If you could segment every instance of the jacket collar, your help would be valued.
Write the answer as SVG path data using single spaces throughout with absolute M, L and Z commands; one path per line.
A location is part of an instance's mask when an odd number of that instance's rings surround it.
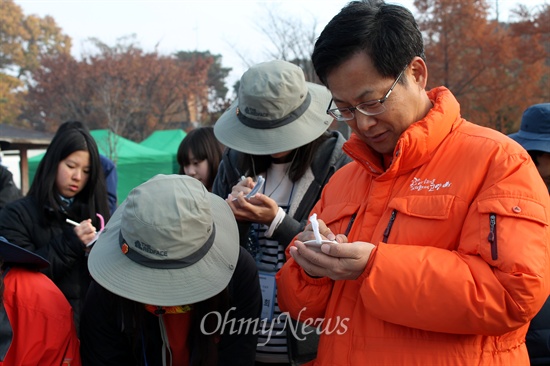
M 350 138 L 344 145 L 344 151 L 353 159 L 365 167 L 370 174 L 377 176 L 383 175 L 388 178 L 414 169 L 424 164 L 449 133 L 461 123 L 459 102 L 446 87 L 438 87 L 429 91 L 428 96 L 432 102 L 433 106 L 424 118 L 410 125 L 399 138 L 393 154 L 393 161 L 390 167 L 384 172 L 381 155 L 370 148 L 353 133 Z

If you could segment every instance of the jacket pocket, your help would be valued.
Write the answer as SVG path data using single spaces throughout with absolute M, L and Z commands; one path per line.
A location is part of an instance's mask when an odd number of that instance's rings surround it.
M 478 251 L 482 258 L 494 266 L 504 266 L 503 270 L 508 272 L 519 271 L 530 271 L 534 270 L 544 264 L 536 262 L 543 260 L 548 239 L 545 233 L 548 220 L 544 206 L 534 201 L 512 197 L 499 197 L 479 201 L 477 205 L 480 218 L 479 246 Z M 521 263 L 522 259 L 526 259 L 525 263 Z
M 340 203 L 332 204 L 324 208 L 322 213 L 319 218 L 324 221 L 327 226 L 329 226 L 333 233 L 338 234 L 342 234 L 349 233 L 352 228 L 354 219 L 358 212 L 360 205 L 356 203 L 348 203 Z
M 402 244 L 425 245 L 447 248 L 452 247 L 456 241 L 460 231 L 449 219 L 453 210 L 453 206 L 456 196 L 450 195 L 414 196 L 397 197 L 391 200 L 388 205 L 388 210 L 381 221 L 379 229 L 381 233 L 380 237 L 382 241 L 395 244 Z M 462 215 L 459 211 L 453 214 Z
M 438 195 L 434 196 L 416 196 L 396 197 L 388 204 L 389 208 L 394 209 L 409 216 L 428 219 L 443 220 L 448 219 L 450 214 L 452 205 L 455 197 L 451 195 Z

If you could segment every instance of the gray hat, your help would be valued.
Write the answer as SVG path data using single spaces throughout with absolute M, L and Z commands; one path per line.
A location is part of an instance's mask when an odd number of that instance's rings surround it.
M 550 103 L 543 103 L 534 105 L 526 109 L 523 114 L 520 129 L 517 133 L 508 136 L 521 144 L 526 151 L 536 150 L 550 153 Z
M 291 150 L 307 144 L 317 138 L 325 132 L 333 121 L 326 113 L 326 109 L 331 99 L 331 93 L 323 86 L 306 82 L 302 69 L 294 64 L 280 60 L 276 60 L 255 65 L 250 68 L 242 75 L 237 99 L 219 119 L 214 126 L 214 132 L 218 140 L 225 145 L 240 152 L 256 155 L 267 155 Z
M 239 251 L 238 229 L 231 210 L 225 201 L 216 195 L 209 193 L 200 181 L 185 175 L 157 175 L 134 189 L 117 209 L 90 252 L 88 264 L 91 275 L 101 286 L 118 295 L 141 303 L 162 306 L 175 306 L 195 303 L 209 298 L 221 292 L 228 284 L 236 267 Z

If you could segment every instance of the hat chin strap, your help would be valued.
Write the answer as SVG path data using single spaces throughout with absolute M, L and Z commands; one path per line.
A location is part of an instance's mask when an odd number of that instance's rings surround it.
M 248 127 L 256 129 L 271 129 L 281 127 L 286 125 L 296 120 L 302 116 L 306 112 L 309 107 L 311 103 L 311 94 L 308 92 L 302 104 L 288 115 L 282 118 L 274 120 L 258 120 L 244 115 L 241 111 L 240 107 L 237 108 L 237 117 L 241 123 Z M 245 107 L 245 111 L 246 109 L 249 107 Z
M 167 366 L 166 359 L 166 351 L 168 350 L 169 355 L 170 359 L 170 366 L 172 366 L 172 353 L 171 351 L 166 328 L 164 321 L 164 317 L 162 313 L 159 316 L 159 323 L 161 338 L 163 343 L 162 348 L 162 364 L 163 366 Z
M 160 260 L 147 257 L 139 253 L 144 249 L 153 250 L 150 245 L 143 243 L 138 240 L 134 241 L 134 247 L 129 244 L 122 235 L 121 230 L 119 233 L 119 244 L 123 253 L 131 260 L 139 264 L 150 268 L 161 269 L 179 269 L 187 267 L 196 263 L 206 255 L 214 243 L 216 230 L 214 222 L 212 225 L 212 232 L 204 244 L 197 250 L 184 258 L 178 259 L 172 259 Z M 134 249 L 136 247 L 141 249 Z

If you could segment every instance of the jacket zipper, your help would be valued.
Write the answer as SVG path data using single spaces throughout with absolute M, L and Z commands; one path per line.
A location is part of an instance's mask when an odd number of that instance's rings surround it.
M 391 214 L 391 216 L 388 224 L 384 232 L 383 237 L 383 242 L 386 243 L 387 243 L 394 221 L 398 210 L 394 209 Z
M 488 240 L 491 246 L 491 256 L 492 260 L 497 260 L 498 258 L 497 237 L 496 218 L 496 214 L 491 212 L 489 216 L 490 220 L 490 231 L 488 236 Z
M 355 219 L 357 215 L 357 213 L 354 213 L 351 217 L 350 221 L 349 221 L 348 225 L 344 234 L 346 237 L 348 236 L 350 232 Z

